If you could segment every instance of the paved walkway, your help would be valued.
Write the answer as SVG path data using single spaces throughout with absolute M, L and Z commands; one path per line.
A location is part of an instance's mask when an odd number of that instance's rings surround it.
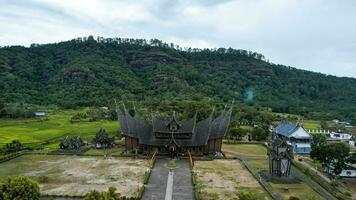
M 149 181 L 145 189 L 142 199 L 145 200 L 193 200 L 193 188 L 191 180 L 191 175 L 188 161 L 185 159 L 180 160 L 176 160 L 176 168 L 170 171 L 165 165 L 169 160 L 169 159 L 163 158 L 157 159 L 154 167 L 151 173 Z

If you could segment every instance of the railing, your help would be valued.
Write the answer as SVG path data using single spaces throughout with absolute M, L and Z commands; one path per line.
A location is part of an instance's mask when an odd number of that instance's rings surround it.
M 241 157 L 237 157 L 245 167 L 256 179 L 268 193 L 273 199 L 278 200 L 282 200 L 281 196 L 279 194 L 275 193 L 270 184 L 262 178 L 258 172 L 257 172 Z

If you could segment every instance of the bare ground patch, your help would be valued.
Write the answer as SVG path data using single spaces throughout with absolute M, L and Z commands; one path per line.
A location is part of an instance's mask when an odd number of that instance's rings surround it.
M 107 190 L 110 186 L 117 188 L 117 191 L 126 196 L 135 196 L 139 189 L 143 184 L 145 171 L 149 169 L 149 162 L 146 160 L 126 158 L 117 158 L 105 159 L 102 157 L 89 157 L 67 156 L 40 156 L 33 155 L 29 156 L 23 156 L 17 159 L 1 164 L 2 169 L 14 167 L 17 169 L 11 171 L 7 174 L 0 171 L 0 175 L 22 175 L 29 176 L 36 179 L 40 182 L 41 193 L 48 195 L 59 195 L 82 196 L 89 191 L 94 189 L 100 191 Z
M 254 193 L 260 199 L 269 199 L 268 195 L 253 176 L 242 165 L 238 160 L 214 160 L 212 161 L 196 161 L 195 164 L 194 171 L 197 175 L 198 187 L 199 192 L 201 195 L 202 199 L 230 199 L 237 198 L 237 193 L 242 192 L 249 191 Z

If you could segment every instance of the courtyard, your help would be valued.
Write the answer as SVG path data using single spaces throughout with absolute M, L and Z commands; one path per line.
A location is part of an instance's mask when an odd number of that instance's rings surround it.
M 240 161 L 236 160 L 215 160 L 211 161 L 195 161 L 194 172 L 196 175 L 198 187 L 199 196 L 203 199 L 230 199 L 237 198 L 238 193 L 243 192 L 250 192 L 255 194 L 258 199 L 270 199 L 268 194 L 248 170 L 244 168 Z
M 0 177 L 13 176 L 20 176 L 18 175 L 28 176 L 38 181 L 42 195 L 63 196 L 83 196 L 89 191 L 94 189 L 100 191 L 105 191 L 110 187 L 115 187 L 119 193 L 129 197 L 134 197 L 138 195 L 139 188 L 143 186 L 145 173 L 149 170 L 149 161 L 142 159 L 134 159 L 122 157 L 118 158 L 117 157 L 106 159 L 101 156 L 73 156 L 51 155 L 25 155 L 0 164 Z

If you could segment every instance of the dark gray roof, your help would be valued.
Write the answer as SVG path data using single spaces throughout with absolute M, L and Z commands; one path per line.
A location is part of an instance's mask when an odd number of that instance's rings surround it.
M 194 118 L 185 119 L 180 121 L 177 120 L 178 123 L 180 127 L 175 133 L 192 133 L 194 130 L 196 119 L 196 117 L 192 117 Z M 161 132 L 170 133 L 170 131 L 168 125 L 171 120 L 165 119 L 161 117 L 158 117 L 153 119 L 153 132 Z
M 231 108 L 227 110 L 222 112 L 217 118 L 213 119 L 213 113 L 207 118 L 201 121 L 196 122 L 196 115 L 192 118 L 185 119 L 181 120 L 177 120 L 173 114 L 173 118 L 169 119 L 164 118 L 160 117 L 154 117 L 152 122 L 148 122 L 141 117 L 137 111 L 134 116 L 131 116 L 126 110 L 122 111 L 118 108 L 117 109 L 118 118 L 120 125 L 121 130 L 123 135 L 138 138 L 140 144 L 159 146 L 166 145 L 172 142 L 172 139 L 179 145 L 186 146 L 201 146 L 206 145 L 209 139 L 222 138 L 225 134 L 228 128 L 232 111 L 232 105 Z M 171 133 L 168 127 L 169 122 L 174 118 L 179 123 L 179 129 L 175 132 Z M 174 138 L 174 134 L 178 133 L 192 133 L 192 139 L 182 139 Z M 165 133 L 169 134 L 173 134 L 173 138 L 156 138 L 155 136 L 155 132 Z
M 299 126 L 297 125 L 293 125 L 288 123 L 288 122 L 284 120 L 280 122 L 277 127 L 276 126 L 273 130 L 274 133 L 288 137 L 292 134 L 297 130 Z

